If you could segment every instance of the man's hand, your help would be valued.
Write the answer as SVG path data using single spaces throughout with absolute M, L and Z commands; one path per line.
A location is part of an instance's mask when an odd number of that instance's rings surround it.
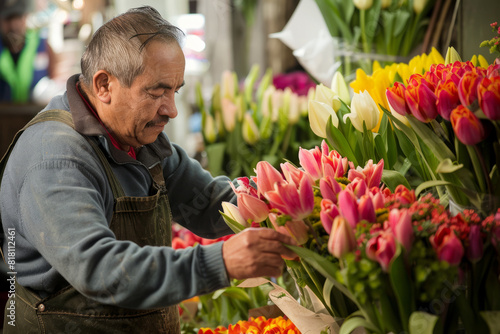
M 291 238 L 274 230 L 265 228 L 248 228 L 224 242 L 222 249 L 225 264 L 227 272 L 230 278 L 241 279 L 266 276 L 277 277 L 281 275 L 284 267 L 284 261 L 282 257 L 289 258 L 295 258 L 298 256 L 293 252 L 282 244 L 297 245 L 295 241 Z

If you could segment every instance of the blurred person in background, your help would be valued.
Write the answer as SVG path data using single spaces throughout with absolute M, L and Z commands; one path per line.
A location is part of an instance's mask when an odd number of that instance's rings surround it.
M 27 103 L 33 102 L 32 94 L 35 86 L 44 77 L 52 78 L 54 74 L 55 55 L 47 42 L 46 38 L 42 37 L 39 30 L 28 28 L 27 22 L 28 16 L 32 11 L 34 6 L 33 0 L 0 0 L 0 102 Z

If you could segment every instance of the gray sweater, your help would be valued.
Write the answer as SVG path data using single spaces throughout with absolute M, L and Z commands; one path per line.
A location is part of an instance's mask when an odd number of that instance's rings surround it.
M 68 80 L 66 94 L 53 98 L 44 110 L 61 109 L 71 111 L 77 131 L 60 122 L 51 121 L 37 124 L 27 129 L 19 139 L 8 161 L 1 185 L 0 206 L 3 229 L 15 228 L 15 269 L 19 284 L 34 290 L 43 298 L 70 284 L 82 294 L 99 302 L 129 308 L 146 309 L 172 305 L 188 298 L 228 286 L 229 282 L 222 257 L 222 243 L 179 250 L 166 247 L 139 246 L 133 242 L 117 240 L 109 228 L 113 207 L 113 195 L 101 163 L 82 134 L 97 137 L 107 156 L 113 170 L 124 190 L 126 196 L 148 196 L 152 181 L 147 169 L 158 163 L 162 164 L 174 220 L 202 237 L 215 238 L 232 233 L 218 214 L 223 200 L 236 202 L 227 177 L 213 177 L 179 147 L 170 143 L 167 137 L 162 133 L 155 142 L 137 150 L 137 161 L 112 145 L 102 126 L 86 107 L 75 87 L 79 75 L 75 75 Z M 3 253 L 7 252 L 7 242 L 3 243 Z M 112 295 L 102 292 L 114 291 Z

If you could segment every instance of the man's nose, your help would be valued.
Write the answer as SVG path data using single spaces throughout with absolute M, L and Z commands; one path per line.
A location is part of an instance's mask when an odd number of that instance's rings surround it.
M 163 104 L 159 107 L 158 114 L 168 116 L 168 117 L 173 119 L 173 118 L 177 117 L 178 113 L 175 103 L 166 103 L 164 104 Z

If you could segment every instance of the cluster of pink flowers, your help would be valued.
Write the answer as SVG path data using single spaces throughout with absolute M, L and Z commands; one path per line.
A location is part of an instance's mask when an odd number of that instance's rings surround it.
M 256 190 L 247 178 L 240 178 L 234 190 L 237 195 L 238 207 L 232 206 L 232 217 L 240 217 L 241 225 L 267 226 L 261 223 L 268 220 L 276 230 L 294 237 L 301 245 L 313 239 L 315 234 L 327 235 L 327 250 L 335 257 L 340 259 L 353 252 L 359 257 L 363 255 L 379 264 L 387 273 L 399 243 L 409 254 L 416 238 L 425 238 L 435 251 L 436 258 L 456 267 L 466 255 L 471 262 L 483 257 L 481 251 L 489 242 L 497 246 L 500 233 L 500 212 L 482 221 L 474 212 L 466 212 L 454 217 L 430 194 L 417 200 L 414 191 L 399 185 L 393 193 L 387 188 L 380 186 L 383 168 L 383 160 L 376 164 L 369 160 L 364 168 L 355 168 L 347 159 L 342 157 L 323 142 L 321 146 L 310 150 L 299 149 L 300 168 L 284 162 L 279 171 L 263 160 L 257 164 L 256 175 L 251 179 L 258 185 Z M 319 222 L 322 230 L 315 229 Z
M 217 239 L 206 239 L 198 236 L 192 232 L 185 228 L 177 224 L 172 225 L 172 248 L 177 249 L 182 249 L 195 246 L 199 244 L 202 245 L 207 245 L 226 240 L 232 236 L 232 235 L 225 236 Z
M 446 120 L 451 122 L 455 134 L 461 142 L 467 145 L 474 145 L 482 141 L 486 135 L 484 127 L 477 116 L 479 107 L 487 118 L 495 121 L 500 119 L 500 64 L 492 64 L 486 69 L 474 66 L 471 62 L 461 62 L 457 61 L 448 65 L 440 64 L 433 64 L 429 70 L 423 74 L 414 74 L 410 77 L 406 86 L 402 83 L 396 82 L 393 87 L 387 89 L 386 94 L 389 104 L 395 111 L 404 116 L 410 114 L 422 122 L 429 122 L 439 116 Z

